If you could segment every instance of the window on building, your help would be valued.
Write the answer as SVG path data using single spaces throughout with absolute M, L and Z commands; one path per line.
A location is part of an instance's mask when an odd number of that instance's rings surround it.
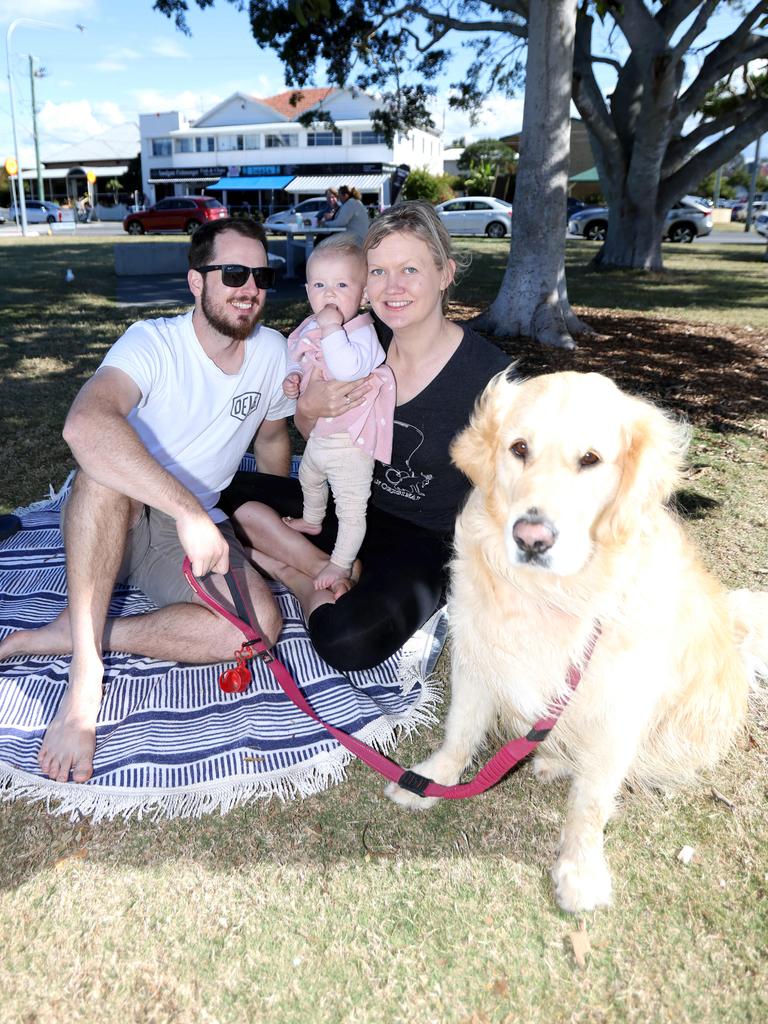
M 370 130 L 363 131 L 352 131 L 352 145 L 386 144 L 384 134 Z
M 340 131 L 329 131 L 310 131 L 307 135 L 307 145 L 310 147 L 333 146 L 342 146 L 342 135 Z
M 260 136 L 257 134 L 248 134 L 243 136 L 243 148 L 247 150 L 260 149 Z
M 185 138 L 179 138 L 174 140 L 174 149 L 176 153 L 190 153 L 194 152 L 194 139 L 190 137 Z
M 214 137 L 206 137 L 203 136 L 195 138 L 195 152 L 215 152 L 215 141 Z
M 227 151 L 242 150 L 244 147 L 242 135 L 222 135 L 218 137 L 218 147 L 219 151 Z
M 265 137 L 265 148 L 274 148 L 298 146 L 299 134 L 267 134 Z
M 172 142 L 170 138 L 156 138 L 152 140 L 152 156 L 172 156 Z

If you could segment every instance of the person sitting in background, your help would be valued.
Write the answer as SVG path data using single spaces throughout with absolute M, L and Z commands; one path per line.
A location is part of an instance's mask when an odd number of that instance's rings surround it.
M 318 214 L 317 219 L 317 225 L 320 227 L 333 221 L 340 207 L 337 190 L 330 188 L 325 191 L 326 205 Z
M 370 223 L 367 211 L 360 198 L 360 193 L 353 187 L 342 185 L 337 192 L 341 205 L 333 220 L 333 227 L 344 227 L 362 244 L 366 236 Z

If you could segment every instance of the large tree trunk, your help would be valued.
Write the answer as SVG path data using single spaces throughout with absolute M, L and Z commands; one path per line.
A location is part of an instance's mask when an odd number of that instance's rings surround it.
M 610 215 L 604 244 L 593 259 L 592 264 L 597 269 L 616 268 L 632 268 L 648 270 L 663 270 L 663 264 L 661 244 L 665 215 L 656 213 L 653 202 L 643 205 L 635 204 L 625 195 L 610 204 Z
M 498 295 L 487 312 L 479 320 L 479 325 L 499 335 L 533 337 L 545 345 L 574 349 L 574 338 L 590 331 L 573 313 L 568 300 L 565 277 L 566 201 L 569 165 L 571 83 L 577 0 L 539 0 L 530 6 L 524 113 L 511 231 L 511 248 L 507 268 Z

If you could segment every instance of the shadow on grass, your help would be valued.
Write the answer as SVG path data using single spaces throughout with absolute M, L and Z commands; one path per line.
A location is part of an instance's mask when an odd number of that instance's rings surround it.
M 750 432 L 745 422 L 768 416 L 768 376 L 765 372 L 765 358 L 756 343 L 753 348 L 743 335 L 735 339 L 732 331 L 620 314 L 611 315 L 589 311 L 585 318 L 598 333 L 595 337 L 584 340 L 575 351 L 548 349 L 526 340 L 495 339 L 498 345 L 518 363 L 519 372 L 524 376 L 568 370 L 604 373 L 629 392 L 640 395 L 682 415 L 694 425 L 716 431 Z

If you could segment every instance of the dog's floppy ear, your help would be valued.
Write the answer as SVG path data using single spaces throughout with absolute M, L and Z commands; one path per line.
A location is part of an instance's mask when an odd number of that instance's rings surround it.
M 490 484 L 495 474 L 495 460 L 498 437 L 504 412 L 509 409 L 517 385 L 512 366 L 492 378 L 477 401 L 468 426 L 455 437 L 450 447 L 450 454 L 453 462 L 469 479 L 473 485 L 484 488 Z
M 623 542 L 631 536 L 642 531 L 644 520 L 667 501 L 679 484 L 685 455 L 690 435 L 689 429 L 646 401 L 627 396 L 629 416 L 626 422 L 622 475 L 618 491 L 611 506 L 607 509 L 599 530 L 605 539 Z

